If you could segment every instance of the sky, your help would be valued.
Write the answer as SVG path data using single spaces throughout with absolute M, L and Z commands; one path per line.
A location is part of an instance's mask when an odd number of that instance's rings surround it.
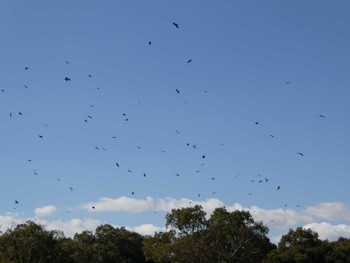
M 118 1 L 67 0 L 57 1 L 35 0 L 31 1 L 1 1 L 0 6 L 0 73 L 0 180 L 0 230 L 4 232 L 16 224 L 31 220 L 44 225 L 48 229 L 62 230 L 67 237 L 84 230 L 94 230 L 98 225 L 107 223 L 143 234 L 165 231 L 165 215 L 174 208 L 202 205 L 208 216 L 217 207 L 225 206 L 229 210 L 242 209 L 250 211 L 255 220 L 262 220 L 270 229 L 269 236 L 274 243 L 291 228 L 302 226 L 317 231 L 322 239 L 334 240 L 350 236 L 350 208 L 348 188 L 350 184 L 350 105 L 350 66 L 349 1 L 306 1 Z

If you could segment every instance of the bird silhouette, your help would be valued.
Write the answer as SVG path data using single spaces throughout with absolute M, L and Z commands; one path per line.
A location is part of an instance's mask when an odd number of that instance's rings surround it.
M 88 75 L 91 79 L 92 75 L 91 74 Z
M 28 70 L 29 68 L 30 67 L 25 67 L 25 70 Z
M 16 200 L 15 199 L 15 204 L 19 204 L 20 203 Z
M 188 63 L 192 62 L 192 59 L 188 59 L 190 60 L 187 60 L 187 64 Z
M 38 135 L 38 137 L 42 139 L 44 137 L 42 135 Z
M 176 91 L 178 95 L 180 92 L 177 88 Z
M 326 118 L 325 115 L 319 115 L 320 118 Z
M 304 154 L 300 152 L 297 152 L 297 154 L 301 155 L 299 156 L 304 156 Z
M 120 167 L 118 162 L 116 162 L 116 166 L 119 168 Z
M 277 190 L 280 190 L 280 186 L 279 187 L 278 185 Z
M 95 209 L 95 206 L 92 206 L 92 209 Z
M 173 25 L 177 28 L 179 28 L 179 25 L 177 23 L 173 22 Z
M 65 77 L 65 81 L 67 82 L 72 80 L 68 77 Z
M 150 45 L 153 43 L 150 41 L 147 43 Z
M 73 191 L 73 187 L 69 187 L 70 191 L 72 192 Z

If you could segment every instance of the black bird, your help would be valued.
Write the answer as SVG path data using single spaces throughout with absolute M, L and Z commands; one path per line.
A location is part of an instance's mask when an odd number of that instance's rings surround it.
M 268 182 L 270 180 L 266 178 L 265 177 L 265 181 Z
M 70 186 L 69 188 L 72 193 L 73 189 L 72 186 L 71 188 Z
M 118 138 L 116 136 L 112 136 L 113 139 Z
M 92 206 L 92 209 L 95 209 L 95 206 Z
M 69 61 L 66 60 L 66 62 L 65 60 L 66 64 L 70 64 Z
M 91 79 L 92 75 L 91 74 L 88 75 Z
M 147 43 L 150 45 L 153 43 L 150 41 Z
M 126 118 L 125 121 L 128 121 L 130 119 Z
M 67 82 L 72 80 L 68 77 L 65 77 L 65 81 L 67 81 Z
M 116 162 L 116 166 L 119 168 L 120 167 L 118 162 Z
M 143 176 L 146 177 L 146 173 L 144 173 Z
M 129 172 L 131 173 L 132 172 L 129 168 L 128 171 Z
M 192 62 L 192 59 L 188 59 L 190 60 L 187 60 L 187 64 L 188 63 Z
M 19 204 L 20 203 L 16 200 L 15 199 L 15 204 Z
M 176 172 L 176 176 L 180 177 L 179 176 L 181 175 L 177 173 Z
M 213 177 L 210 179 L 214 180 L 216 178 Z
M 38 135 L 40 136 L 38 137 L 42 139 L 44 137 L 42 135 Z
M 95 146 L 95 149 L 98 150 L 99 150 L 99 147 Z
M 304 156 L 304 154 L 300 152 L 297 152 L 297 154 L 301 155 L 299 156 Z
M 131 192 L 132 195 L 134 195 L 134 192 Z
M 28 86 L 26 85 L 23 86 L 28 89 Z
M 1 88 L 1 92 L 4 92 L 6 90 L 2 89 Z
M 258 123 L 260 122 L 255 122 L 256 125 L 260 124 Z
M 320 118 L 327 118 L 323 115 L 319 115 Z
M 139 146 L 136 147 L 140 150 L 142 148 Z
M 88 115 L 86 116 L 91 119 L 92 119 L 92 116 Z
M 280 190 L 280 186 L 279 187 L 278 185 L 277 190 Z
M 204 156 L 203 154 L 202 159 L 206 158 L 205 154 Z
M 18 112 L 19 115 L 23 116 L 22 112 Z
M 177 23 L 173 22 L 173 25 L 177 28 L 179 28 L 179 25 Z
M 12 112 L 10 112 L 9 116 L 12 118 Z
M 177 88 L 176 91 L 178 95 L 180 92 Z
M 25 70 L 28 70 L 29 68 L 30 67 L 25 67 Z
M 275 138 L 275 136 L 271 134 L 270 135 L 271 138 Z
M 85 119 L 84 121 L 87 123 L 88 121 Z

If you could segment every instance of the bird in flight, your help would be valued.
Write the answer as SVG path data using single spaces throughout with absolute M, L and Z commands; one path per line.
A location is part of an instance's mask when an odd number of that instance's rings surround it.
M 177 23 L 173 22 L 173 25 L 177 28 L 179 28 L 179 25 Z
M 325 115 L 319 115 L 320 118 L 326 118 Z
M 88 75 L 91 79 L 92 75 L 91 74 Z
M 30 67 L 25 67 L 25 70 L 28 70 L 29 68 Z
M 203 154 L 202 159 L 206 158 L 205 154 L 204 156 Z
M 131 192 L 132 195 L 134 195 L 134 192 Z
M 42 135 L 38 135 L 38 137 L 42 139 L 44 137 Z
M 258 123 L 260 122 L 255 122 L 256 125 L 260 124 Z
M 66 60 L 66 62 L 65 60 L 66 64 L 70 64 L 69 61 Z
M 22 112 L 18 112 L 18 116 L 19 115 L 23 116 Z
M 20 203 L 16 200 L 15 199 L 15 204 L 19 204 Z
M 69 187 L 70 191 L 72 192 L 73 191 L 73 187 Z
M 23 86 L 28 89 L 28 86 L 26 85 Z
M 280 190 L 280 186 L 279 187 L 278 185 L 277 190 Z
M 92 209 L 95 209 L 95 206 L 92 206 Z
M 120 167 L 118 162 L 116 162 L 116 166 L 119 168 Z
M 190 60 L 187 60 L 187 64 L 188 63 L 192 62 L 192 59 L 188 59 Z
M 176 91 L 178 95 L 180 92 L 177 88 Z
M 297 152 L 297 154 L 301 155 L 299 156 L 304 156 L 304 154 L 300 152 Z
M 65 77 L 65 81 L 67 82 L 72 80 L 68 77 Z
M 274 138 L 276 137 L 272 134 L 270 134 L 271 139 L 272 138 Z
M 150 45 L 153 43 L 150 41 L 147 43 Z

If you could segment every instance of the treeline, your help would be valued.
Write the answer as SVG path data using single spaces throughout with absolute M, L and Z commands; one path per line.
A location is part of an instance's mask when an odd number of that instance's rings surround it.
M 166 215 L 166 225 L 171 231 L 156 233 L 152 236 L 143 236 L 137 233 L 121 228 L 116 228 L 108 224 L 101 225 L 95 229 L 95 233 L 88 231 L 75 234 L 73 238 L 66 238 L 60 230 L 48 231 L 42 226 L 30 221 L 7 230 L 0 235 L 0 263 L 114 263 L 141 263 L 145 262 L 150 263 L 194 262 L 203 263 L 225 262 L 250 263 L 307 263 L 311 262 L 326 263 L 350 263 L 350 239 L 341 238 L 334 242 L 322 241 L 318 238 L 318 234 L 310 230 L 299 228 L 290 231 L 283 236 L 277 246 L 271 243 L 267 236 L 268 228 L 261 222 L 255 222 L 249 212 L 243 211 L 228 212 L 225 208 L 217 208 L 208 220 L 201 206 L 198 205 L 190 208 L 174 209 Z

